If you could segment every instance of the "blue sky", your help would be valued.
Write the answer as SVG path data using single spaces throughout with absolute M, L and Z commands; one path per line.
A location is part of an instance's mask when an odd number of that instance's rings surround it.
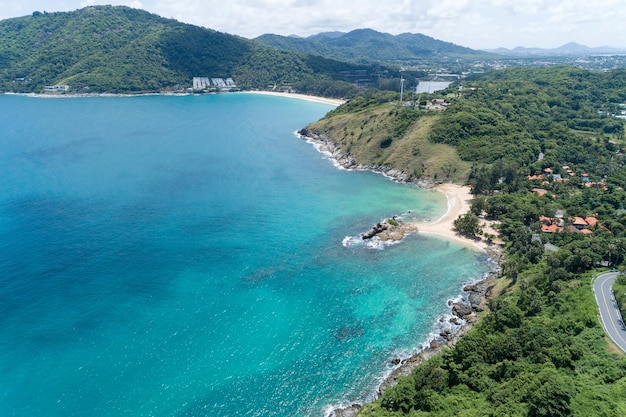
M 405 32 L 420 33 L 442 40 L 477 49 L 504 47 L 511 48 L 518 46 L 553 48 L 569 42 L 575 42 L 593 47 L 602 46 L 626 47 L 626 4 L 621 0 L 604 0 L 600 2 L 585 0 L 344 0 L 117 0 L 108 1 L 79 0 L 22 0 L 0 2 L 0 19 L 27 15 L 35 11 L 69 11 L 96 4 L 125 5 L 146 10 L 168 18 L 250 38 L 266 33 L 306 36 L 325 31 L 348 31 L 359 28 L 370 28 L 383 32 L 397 34 Z

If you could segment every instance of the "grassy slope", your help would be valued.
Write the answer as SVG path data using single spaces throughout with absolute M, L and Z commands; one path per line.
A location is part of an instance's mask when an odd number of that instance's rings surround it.
M 427 112 L 411 109 L 399 109 L 397 103 L 386 103 L 377 106 L 373 106 L 357 112 L 331 114 L 319 121 L 311 124 L 309 128 L 333 139 L 342 151 L 350 154 L 363 165 L 384 166 L 400 170 L 410 175 L 415 179 L 423 177 L 448 182 L 464 182 L 467 178 L 470 167 L 468 163 L 460 160 L 454 148 L 448 145 L 431 143 L 428 138 L 432 126 L 442 116 L 435 112 Z M 396 122 L 400 111 L 416 112 L 420 114 L 405 130 L 398 135 Z

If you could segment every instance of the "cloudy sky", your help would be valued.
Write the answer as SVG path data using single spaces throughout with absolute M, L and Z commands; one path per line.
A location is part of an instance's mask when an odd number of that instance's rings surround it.
M 405 32 L 420 33 L 442 40 L 477 49 L 504 47 L 511 48 L 518 46 L 553 48 L 569 42 L 575 42 L 593 47 L 602 46 L 626 47 L 626 5 L 623 0 L 604 0 L 597 2 L 586 0 L 227 0 L 114 0 L 110 1 L 84 0 L 1 0 L 0 5 L 0 19 L 27 15 L 35 11 L 68 11 L 96 4 L 125 5 L 146 10 L 168 18 L 250 38 L 266 33 L 306 36 L 325 31 L 348 31 L 359 28 L 370 28 L 383 32 L 397 34 Z

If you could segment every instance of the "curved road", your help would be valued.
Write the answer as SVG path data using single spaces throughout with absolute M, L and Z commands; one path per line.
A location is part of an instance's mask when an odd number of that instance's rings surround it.
M 601 275 L 596 278 L 593 283 L 593 289 L 597 303 L 599 308 L 599 312 L 603 327 L 610 338 L 622 351 L 626 352 L 626 330 L 620 313 L 615 301 L 612 290 L 612 285 L 619 274 L 618 272 L 609 272 Z

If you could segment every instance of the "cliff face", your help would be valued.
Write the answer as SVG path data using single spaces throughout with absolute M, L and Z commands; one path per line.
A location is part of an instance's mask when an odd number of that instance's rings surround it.
M 468 163 L 460 160 L 455 149 L 450 145 L 430 143 L 428 137 L 433 125 L 440 115 L 436 113 L 405 107 L 395 103 L 385 103 L 361 110 L 332 112 L 324 118 L 302 129 L 299 133 L 316 141 L 342 166 L 353 169 L 369 169 L 383 173 L 401 182 L 411 181 L 424 185 L 440 182 L 466 182 L 470 168 Z

